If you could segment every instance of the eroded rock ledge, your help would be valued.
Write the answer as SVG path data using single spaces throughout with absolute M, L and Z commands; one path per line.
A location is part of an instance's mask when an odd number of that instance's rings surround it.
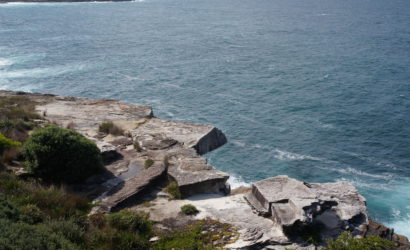
M 177 183 L 183 196 L 187 196 L 199 193 L 210 193 L 227 192 L 229 188 L 226 183 L 229 175 L 207 164 L 206 159 L 199 156 L 219 147 L 227 142 L 225 135 L 218 129 L 212 126 L 185 122 L 176 122 L 155 118 L 151 107 L 123 103 L 116 100 L 108 99 L 92 100 L 88 99 L 44 94 L 35 94 L 20 92 L 0 91 L 0 96 L 10 96 L 19 95 L 37 102 L 36 111 L 43 116 L 50 122 L 66 128 L 74 129 L 95 142 L 100 149 L 106 161 L 107 174 L 90 178 L 86 184 L 77 186 L 78 189 L 86 193 L 89 197 L 98 199 L 101 211 L 112 211 L 128 205 L 142 193 L 151 187 L 154 183 L 167 175 Z M 116 136 L 99 133 L 99 125 L 108 121 L 112 122 L 123 131 L 123 135 Z M 145 163 L 149 158 L 154 163 L 148 168 L 144 167 Z M 138 151 L 134 147 L 135 143 L 139 145 Z
M 99 203 L 93 212 L 111 212 L 125 207 L 150 213 L 151 219 L 159 222 L 171 219 L 181 220 L 180 206 L 189 203 L 194 204 L 201 212 L 193 219 L 213 218 L 232 225 L 237 229 L 240 235 L 237 241 L 225 246 L 230 249 L 315 249 L 315 247 L 304 242 L 300 235 L 316 227 L 321 238 L 335 237 L 343 231 L 349 231 L 359 237 L 377 235 L 396 242 L 398 249 L 410 249 L 410 245 L 406 237 L 395 234 L 393 230 L 369 219 L 367 215 L 365 200 L 349 182 L 319 183 L 311 183 L 301 182 L 286 176 L 278 176 L 253 183 L 250 189 L 239 194 L 227 195 L 231 189 L 226 183 L 229 175 L 210 166 L 202 155 L 221 146 L 227 142 L 225 135 L 214 126 L 172 121 L 155 118 L 151 107 L 127 104 L 111 99 L 92 100 L 91 99 L 7 91 L 0 91 L 0 97 L 20 95 L 37 102 L 36 111 L 46 119 L 37 121 L 41 123 L 53 123 L 62 127 L 74 129 L 95 142 L 100 149 L 105 161 L 106 173 L 89 178 L 86 183 L 73 187 Z M 187 200 L 170 200 L 158 188 L 157 184 L 168 177 L 177 183 L 182 194 Z M 110 120 L 123 131 L 122 135 L 114 136 L 98 132 L 99 125 Z M 141 205 L 141 196 L 150 196 L 150 206 Z M 149 167 L 145 167 L 147 159 L 152 162 Z

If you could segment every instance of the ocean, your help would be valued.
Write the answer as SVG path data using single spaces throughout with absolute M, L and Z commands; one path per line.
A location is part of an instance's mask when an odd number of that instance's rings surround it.
M 232 175 L 230 183 L 234 187 L 273 176 L 284 174 L 308 182 L 350 181 L 366 197 L 370 216 L 376 220 L 395 228 L 396 232 L 410 236 L 410 0 L 310 0 L 142 0 L 133 2 L 91 3 L 17 3 L 0 5 L 0 89 L 50 93 L 95 98 L 115 98 L 126 102 L 153 106 L 155 115 L 162 118 L 215 125 L 228 136 L 228 144 L 206 155 L 211 165 Z

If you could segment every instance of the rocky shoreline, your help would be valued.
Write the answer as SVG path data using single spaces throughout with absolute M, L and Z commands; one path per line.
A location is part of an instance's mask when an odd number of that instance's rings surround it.
M 225 246 L 230 249 L 283 249 L 287 248 L 300 249 L 316 249 L 313 245 L 302 241 L 301 234 L 319 225 L 319 236 L 323 238 L 335 237 L 345 230 L 359 237 L 376 235 L 395 242 L 398 249 L 410 249 L 410 245 L 406 237 L 394 234 L 394 230 L 386 227 L 368 218 L 365 200 L 353 186 L 347 182 L 321 183 L 306 183 L 284 176 L 278 176 L 253 183 L 252 187 L 232 194 L 227 182 L 229 175 L 207 164 L 207 160 L 201 156 L 225 144 L 228 140 L 221 130 L 213 126 L 182 122 L 169 121 L 154 117 L 152 107 L 127 104 L 111 99 L 92 100 L 88 99 L 53 95 L 6 91 L 0 91 L 0 97 L 20 95 L 36 103 L 36 111 L 46 119 L 35 121 L 41 123 L 49 122 L 65 128 L 74 129 L 96 143 L 102 153 L 107 171 L 100 175 L 91 177 L 84 184 L 72 186 L 73 190 L 80 192 L 96 202 L 92 213 L 117 211 L 125 207 L 135 210 L 149 212 L 151 219 L 160 223 L 171 220 L 184 221 L 179 209 L 184 204 L 193 204 L 201 211 L 193 219 L 213 218 L 232 225 L 239 233 L 239 238 Z M 170 201 L 169 195 L 162 191 L 163 182 L 176 182 L 183 199 Z M 102 134 L 98 129 L 99 125 L 108 121 L 113 123 L 123 131 L 120 135 Z M 145 166 L 148 160 L 150 167 Z

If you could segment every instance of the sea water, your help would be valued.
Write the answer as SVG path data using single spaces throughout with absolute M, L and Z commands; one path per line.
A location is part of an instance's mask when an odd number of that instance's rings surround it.
M 127 102 L 153 106 L 156 115 L 162 118 L 215 125 L 224 131 L 229 140 L 227 145 L 206 155 L 212 165 L 232 175 L 231 184 L 237 186 L 277 175 L 284 174 L 308 182 L 350 181 L 366 197 L 370 216 L 376 220 L 394 227 L 397 232 L 410 236 L 410 1 L 404 0 L 208 0 L 147 0 L 143 1 L 109 3 L 9 4 L 0 5 L 0 89 L 42 92 L 93 98 L 116 98 Z

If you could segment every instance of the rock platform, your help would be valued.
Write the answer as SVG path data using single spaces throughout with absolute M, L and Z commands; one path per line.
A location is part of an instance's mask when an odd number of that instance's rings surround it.
M 123 103 L 119 101 L 110 99 L 93 100 L 81 98 L 7 91 L 0 91 L 0 98 L 12 96 L 22 96 L 36 102 L 36 111 L 45 119 L 36 121 L 40 124 L 53 124 L 66 128 L 74 129 L 96 143 L 102 154 L 107 172 L 91 177 L 81 185 L 71 186 L 75 190 L 81 192 L 98 203 L 91 213 L 117 211 L 125 207 L 150 213 L 150 218 L 160 223 L 168 219 L 181 220 L 180 207 L 186 204 L 194 204 L 201 212 L 191 219 L 213 218 L 232 225 L 237 229 L 240 238 L 225 247 L 229 249 L 316 249 L 316 247 L 304 241 L 299 235 L 314 228 L 319 228 L 319 235 L 322 239 L 335 237 L 344 231 L 349 231 L 358 237 L 377 235 L 395 242 L 399 250 L 410 249 L 410 244 L 405 236 L 394 234 L 393 230 L 373 221 L 368 218 L 365 200 L 349 182 L 319 183 L 306 183 L 284 176 L 270 178 L 253 183 L 250 189 L 231 196 L 227 182 L 229 175 L 210 166 L 202 156 L 228 142 L 223 132 L 214 126 L 164 120 L 155 117 L 151 107 Z M 184 200 L 169 200 L 168 195 L 158 190 L 159 184 L 168 179 L 176 182 Z M 108 121 L 114 123 L 121 133 L 114 135 L 99 132 L 99 125 Z M 142 197 L 151 197 L 147 207 Z

